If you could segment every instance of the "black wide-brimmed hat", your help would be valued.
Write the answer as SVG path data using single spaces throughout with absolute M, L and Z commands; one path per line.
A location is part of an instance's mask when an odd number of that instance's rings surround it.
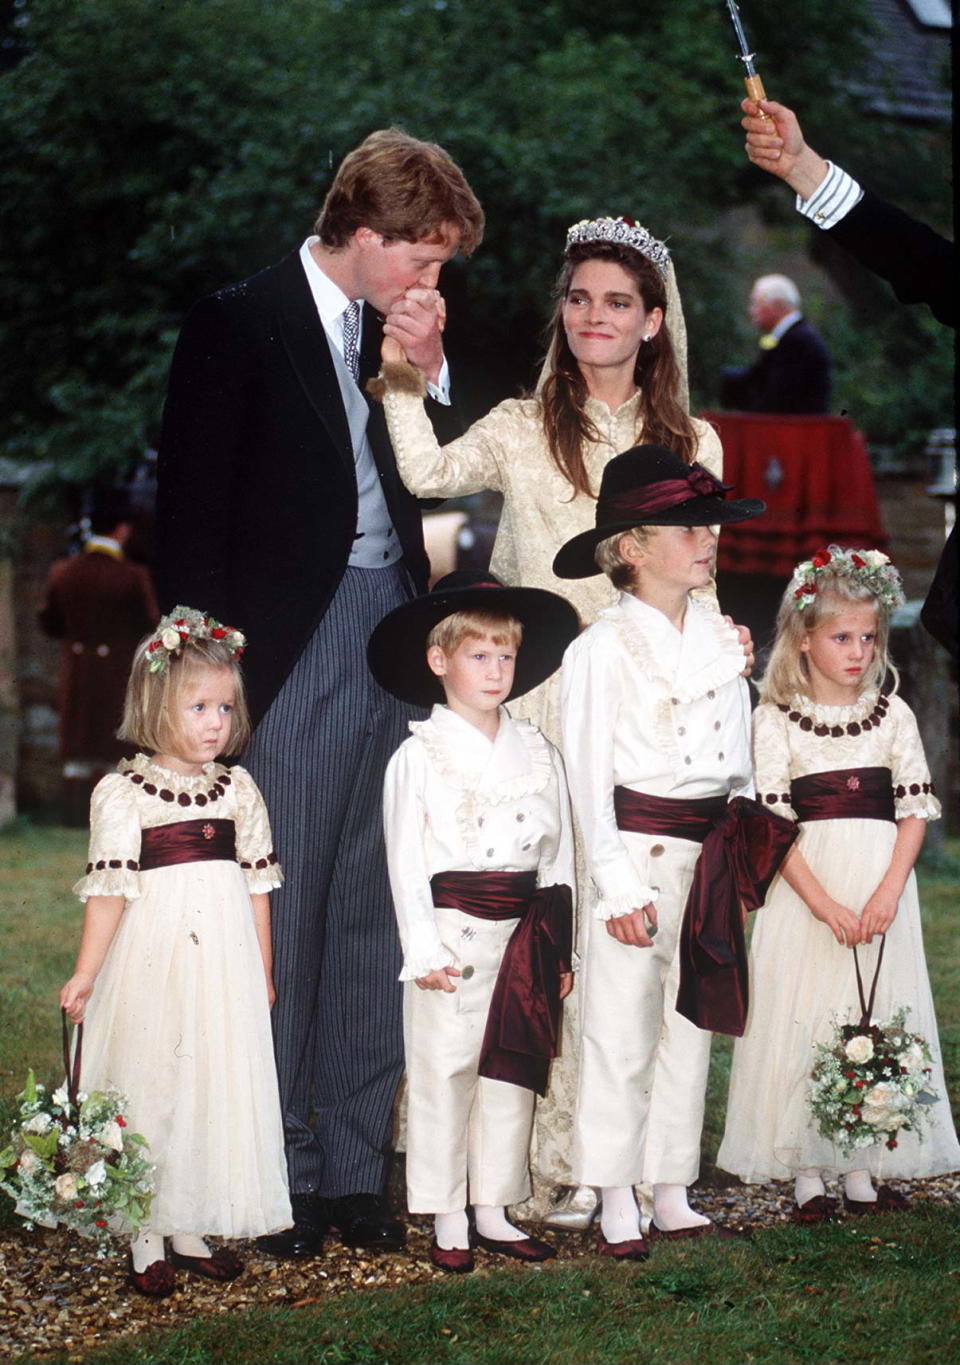
M 643 443 L 615 456 L 604 468 L 597 502 L 595 527 L 572 538 L 561 547 L 553 562 L 553 573 L 562 578 L 583 578 L 601 573 L 594 556 L 597 545 L 608 537 L 640 525 L 689 526 L 735 523 L 756 517 L 766 510 L 766 503 L 757 499 L 724 500 L 730 486 L 724 485 L 699 463 L 689 465 L 673 452 L 656 445 Z
M 504 586 L 490 572 L 456 571 L 439 580 L 431 592 L 401 605 L 381 620 L 372 633 L 367 648 L 368 665 L 379 684 L 403 701 L 428 707 L 445 698 L 440 679 L 432 673 L 426 661 L 426 641 L 433 627 L 450 615 L 461 611 L 482 610 L 517 619 L 523 627 L 523 636 L 516 660 L 514 684 L 507 700 L 519 697 L 545 680 L 559 667 L 564 650 L 579 632 L 578 612 L 563 597 L 543 589 Z

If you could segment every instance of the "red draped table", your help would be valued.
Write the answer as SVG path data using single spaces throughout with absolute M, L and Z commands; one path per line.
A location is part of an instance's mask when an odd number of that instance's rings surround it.
M 718 543 L 718 569 L 732 574 L 756 573 L 787 579 L 796 563 L 830 542 L 849 547 L 887 549 L 887 538 L 880 517 L 872 471 L 864 437 L 846 418 L 706 411 L 700 415 L 718 429 L 724 452 L 723 481 L 735 487 L 729 497 L 753 497 L 765 500 L 768 511 L 756 520 L 724 527 Z

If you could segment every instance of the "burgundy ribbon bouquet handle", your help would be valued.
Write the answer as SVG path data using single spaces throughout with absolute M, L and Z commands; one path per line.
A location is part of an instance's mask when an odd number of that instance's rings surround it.
M 77 1108 L 81 1068 L 83 1029 L 83 1021 L 79 1022 L 76 1026 L 75 1033 L 76 1044 L 73 1059 L 71 1063 L 69 1034 L 66 1011 L 61 1007 L 62 1044 L 64 1068 L 67 1084 L 68 1099 L 73 1107 Z
M 876 995 L 879 972 L 882 963 L 886 939 L 885 934 L 881 936 L 881 942 L 868 1000 L 864 994 L 863 983 L 856 946 L 852 948 L 854 960 L 859 1000 L 861 1011 L 860 1027 L 866 1027 L 870 1025 Z

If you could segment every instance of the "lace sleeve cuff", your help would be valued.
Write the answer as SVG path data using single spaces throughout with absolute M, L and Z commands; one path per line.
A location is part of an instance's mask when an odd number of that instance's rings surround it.
M 283 882 L 284 878 L 275 853 L 271 850 L 267 855 L 252 861 L 240 861 L 240 865 L 245 877 L 250 894 L 266 893 L 278 888 Z
M 629 914 L 649 903 L 656 904 L 660 889 L 647 886 L 638 885 L 632 895 L 617 895 L 598 899 L 594 908 L 594 917 L 603 921 Z
M 126 900 L 132 900 L 141 896 L 140 885 L 139 863 L 132 859 L 100 859 L 87 864 L 85 875 L 71 888 L 82 902 L 93 896 L 121 896 Z
M 433 924 L 424 923 L 413 926 L 406 936 L 404 960 L 399 981 L 414 981 L 434 971 L 456 965 L 455 955 L 443 944 Z
M 761 792 L 757 791 L 756 800 L 762 805 L 774 813 L 796 822 L 796 814 L 791 804 L 791 799 L 789 791 L 784 792 L 770 791 Z
M 940 818 L 942 813 L 941 804 L 935 793 L 934 784 L 928 780 L 906 784 L 899 784 L 894 787 L 894 799 L 895 815 L 898 820 L 911 817 L 915 817 L 927 820 L 935 820 Z

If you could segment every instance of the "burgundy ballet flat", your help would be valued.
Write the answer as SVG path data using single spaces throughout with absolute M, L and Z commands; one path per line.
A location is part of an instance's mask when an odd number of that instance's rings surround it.
M 874 1213 L 903 1212 L 908 1210 L 911 1206 L 910 1200 L 905 1196 L 885 1185 L 878 1186 L 876 1200 L 870 1201 L 853 1200 L 844 1194 L 843 1199 L 843 1206 L 846 1213 L 857 1216 Z
M 139 1293 L 147 1297 L 160 1298 L 168 1296 L 175 1291 L 175 1277 L 173 1268 L 169 1262 L 163 1259 L 152 1262 L 142 1273 L 134 1270 L 132 1256 L 128 1254 L 127 1283 Z
M 745 1240 L 751 1238 L 749 1230 L 732 1228 L 713 1222 L 704 1223 L 667 1231 L 661 1229 L 651 1220 L 648 1232 L 651 1241 L 658 1240 L 690 1240 L 705 1237 L 714 1237 L 726 1240 Z
M 195 1257 L 184 1255 L 171 1250 L 170 1255 L 170 1263 L 173 1267 L 191 1272 L 217 1282 L 228 1282 L 238 1277 L 244 1269 L 244 1263 L 234 1251 L 228 1248 L 217 1248 L 209 1256 Z
M 834 1220 L 837 1216 L 838 1204 L 836 1199 L 823 1194 L 811 1197 L 801 1205 L 795 1205 L 790 1215 L 790 1220 L 796 1224 L 805 1225 L 823 1224 Z
M 446 1249 L 440 1247 L 435 1239 L 429 1249 L 429 1256 L 432 1263 L 436 1268 L 449 1273 L 462 1274 L 472 1272 L 475 1266 L 473 1251 L 469 1249 L 457 1248 Z
M 472 1242 L 490 1252 L 528 1263 L 540 1263 L 556 1256 L 556 1250 L 548 1244 L 533 1237 L 526 1237 L 518 1240 L 506 1241 L 487 1238 L 475 1230 L 472 1235 Z
M 601 1234 L 598 1244 L 598 1254 L 618 1260 L 642 1261 L 648 1259 L 650 1254 L 649 1244 L 645 1238 L 628 1239 L 620 1242 L 608 1242 Z

